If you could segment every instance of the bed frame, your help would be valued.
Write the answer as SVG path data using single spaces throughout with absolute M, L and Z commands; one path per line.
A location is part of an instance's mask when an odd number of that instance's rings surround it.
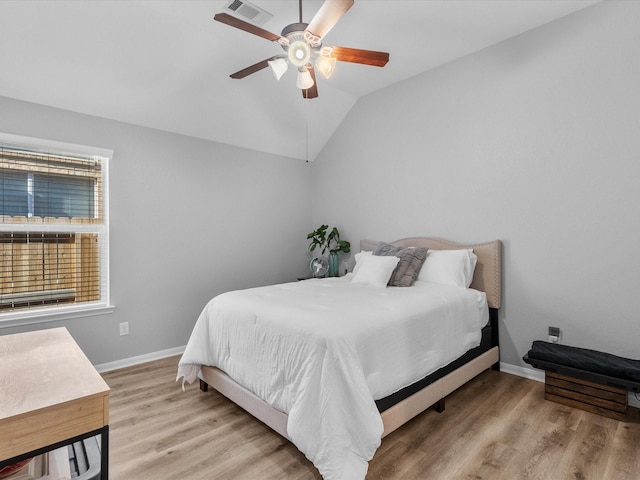
M 487 294 L 490 316 L 491 334 L 490 347 L 474 358 L 385 410 L 381 414 L 384 427 L 383 437 L 394 431 L 402 425 L 431 406 L 436 405 L 439 412 L 443 409 L 445 397 L 488 368 L 499 369 L 498 309 L 501 305 L 501 242 L 497 240 L 491 242 L 476 244 L 461 244 L 438 238 L 428 237 L 413 237 L 391 242 L 393 246 L 410 247 L 426 247 L 432 250 L 459 249 L 472 248 L 478 259 L 471 287 Z M 203 366 L 200 375 L 200 389 L 205 392 L 211 386 L 278 433 L 287 438 L 287 414 L 277 410 L 230 378 L 227 374 L 215 367 Z M 377 242 L 369 240 L 361 240 L 361 249 L 369 251 L 374 249 Z

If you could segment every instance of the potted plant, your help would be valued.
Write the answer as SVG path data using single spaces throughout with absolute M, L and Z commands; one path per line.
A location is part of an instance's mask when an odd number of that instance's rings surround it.
M 329 264 L 328 276 L 339 276 L 339 252 L 350 253 L 350 242 L 341 239 L 337 227 L 333 227 L 327 234 L 329 228 L 328 225 L 322 225 L 307 235 L 307 239 L 310 240 L 309 249 L 312 253 L 317 248 L 321 248 L 321 255 L 324 255 L 327 250 L 329 251 L 328 266 Z

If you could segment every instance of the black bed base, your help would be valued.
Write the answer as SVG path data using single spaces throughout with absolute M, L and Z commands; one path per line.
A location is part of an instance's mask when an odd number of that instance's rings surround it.
M 415 383 L 404 388 L 386 397 L 375 401 L 377 407 L 380 413 L 386 410 L 448 374 L 494 347 L 499 345 L 498 328 L 498 309 L 489 308 L 490 317 L 489 322 L 482 330 L 481 344 L 477 347 L 468 351 L 457 359 Z M 435 405 L 436 411 L 441 412 L 445 410 L 445 398 L 438 401 Z M 499 362 L 492 366 L 492 369 L 499 371 Z

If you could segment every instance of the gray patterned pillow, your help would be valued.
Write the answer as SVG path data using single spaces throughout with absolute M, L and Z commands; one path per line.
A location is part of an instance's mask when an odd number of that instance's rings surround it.
M 397 247 L 383 242 L 379 242 L 373 252 L 373 255 L 382 256 L 396 256 L 400 259 L 388 282 L 388 286 L 411 287 L 418 277 L 419 273 L 427 255 L 427 248 L 420 247 L 410 248 Z

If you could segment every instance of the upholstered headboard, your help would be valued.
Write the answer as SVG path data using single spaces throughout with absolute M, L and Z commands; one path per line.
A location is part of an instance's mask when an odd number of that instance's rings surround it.
M 478 258 L 471 287 L 486 293 L 489 307 L 498 309 L 501 305 L 501 275 L 502 271 L 501 262 L 502 257 L 501 250 L 502 244 L 500 240 L 477 244 L 461 244 L 439 238 L 429 237 L 415 237 L 402 239 L 388 243 L 401 247 L 425 247 L 432 250 L 472 249 Z M 367 251 L 373 251 L 378 242 L 364 239 L 360 243 L 361 249 Z

